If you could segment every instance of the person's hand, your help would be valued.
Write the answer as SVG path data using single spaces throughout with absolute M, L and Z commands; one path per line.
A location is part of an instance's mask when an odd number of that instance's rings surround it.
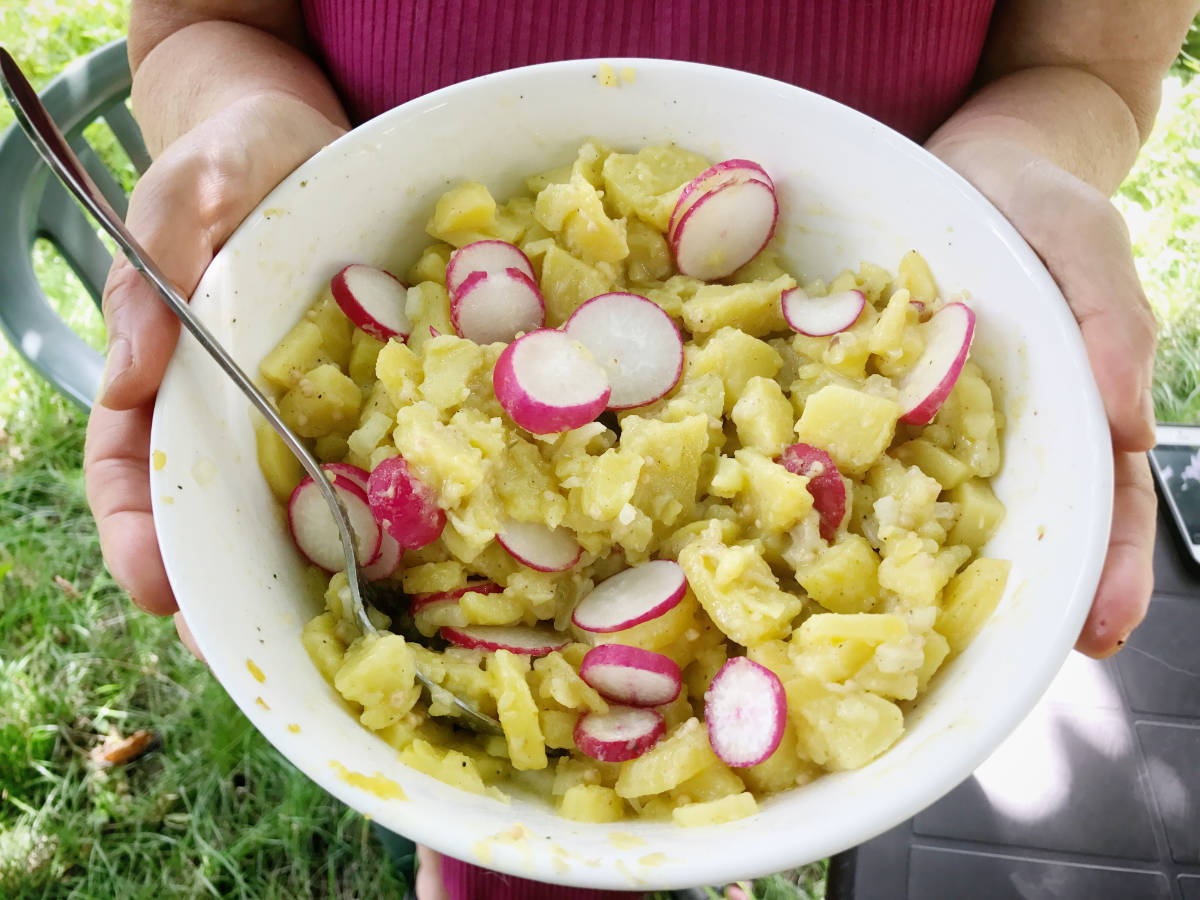
M 955 142 L 929 147 L 990 198 L 1037 252 L 1060 287 L 1078 321 L 1111 428 L 1114 453 L 1115 495 L 1108 553 L 1092 607 L 1075 648 L 1091 656 L 1104 657 L 1117 651 L 1144 617 L 1153 587 L 1152 559 L 1156 522 L 1156 500 L 1145 452 L 1155 444 L 1155 419 L 1151 392 L 1157 324 L 1138 280 L 1126 224 L 1108 199 L 1092 186 L 1013 142 L 993 139 Z
M 260 200 L 292 170 L 343 131 L 302 101 L 278 92 L 244 97 L 170 144 L 137 183 L 130 201 L 127 224 L 134 236 L 185 296 L 190 296 L 216 251 Z M 141 609 L 163 616 L 178 609 L 162 563 L 152 520 L 149 479 L 150 425 L 156 394 L 179 332 L 179 323 L 141 276 L 119 254 L 107 278 L 102 305 L 109 334 L 104 384 L 88 422 L 84 466 L 88 500 L 97 523 L 102 553 L 111 574 Z M 181 618 L 175 617 L 185 644 L 194 649 Z

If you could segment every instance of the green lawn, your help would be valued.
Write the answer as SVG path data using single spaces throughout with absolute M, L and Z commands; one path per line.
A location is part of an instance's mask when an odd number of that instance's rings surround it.
M 399 897 L 405 887 L 375 846 L 367 824 L 301 776 L 251 728 L 221 689 L 178 643 L 170 623 L 136 613 L 103 569 L 82 485 L 83 414 L 56 396 L 0 340 L 0 896 L 7 898 Z M 1146 287 L 1163 326 L 1156 395 L 1160 419 L 1200 422 L 1200 210 L 1200 78 L 1185 82 L 1183 67 L 1167 84 L 1167 102 L 1150 142 L 1117 200 L 1130 222 Z M 0 12 L 0 40 L 40 85 L 71 60 L 124 32 L 124 4 L 113 0 L 33 0 Z M 38 253 L 38 270 L 66 316 L 101 347 L 103 325 L 73 278 L 44 246 Z M 102 769 L 89 754 L 112 730 L 127 735 L 142 728 L 156 733 L 162 748 L 129 767 Z M 823 896 L 824 867 L 756 883 L 755 896 L 780 900 Z M 12 120 L 6 106 L 0 109 L 0 130 Z

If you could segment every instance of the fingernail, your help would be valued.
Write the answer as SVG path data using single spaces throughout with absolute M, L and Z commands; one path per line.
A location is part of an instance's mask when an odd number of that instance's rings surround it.
M 132 354 L 130 344 L 127 338 L 123 336 L 118 336 L 113 338 L 108 347 L 105 364 L 100 395 L 102 399 L 106 396 L 112 386 L 130 367 L 132 363 Z

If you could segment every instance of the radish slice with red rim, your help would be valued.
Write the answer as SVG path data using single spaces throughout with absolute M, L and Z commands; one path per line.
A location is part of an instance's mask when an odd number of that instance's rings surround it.
M 756 256 L 766 245 L 773 234 L 778 216 L 778 206 L 773 189 L 760 181 L 751 180 L 726 184 L 702 195 L 678 221 L 670 241 L 678 269 L 681 273 L 705 281 L 711 281 L 726 277 Z
M 810 336 L 826 336 L 846 330 L 856 322 L 865 307 L 866 299 L 862 291 L 854 290 L 839 292 L 823 297 L 808 297 L 800 287 L 785 289 L 780 295 L 783 315 L 789 326 L 798 333 Z
M 565 636 L 545 629 L 520 626 L 469 625 L 461 627 L 445 626 L 440 629 L 441 636 L 451 643 L 469 649 L 480 649 L 491 652 L 502 649 L 516 654 L 532 656 L 544 656 L 565 646 L 568 640 Z
M 414 614 L 421 609 L 436 603 L 445 602 L 456 602 L 467 593 L 492 594 L 501 592 L 505 589 L 500 585 L 493 582 L 479 582 L 481 583 L 470 584 L 448 591 L 419 593 L 413 595 L 410 602 L 409 611 Z
M 451 320 L 457 334 L 480 344 L 511 341 L 517 334 L 541 328 L 545 319 L 545 305 L 540 290 L 529 275 L 517 268 L 511 267 L 497 272 L 472 272 L 462 282 L 458 292 L 451 300 L 450 308 Z
M 331 279 L 330 286 L 334 298 L 342 312 L 360 329 L 381 341 L 396 337 L 405 340 L 412 330 L 406 311 L 407 289 L 403 283 L 386 271 L 364 264 L 353 264 L 343 268 Z
M 948 304 L 932 315 L 923 328 L 925 347 L 919 358 L 898 382 L 899 399 L 903 412 L 900 421 L 907 424 L 926 425 L 932 420 L 952 390 L 967 359 L 975 325 L 975 314 L 968 306 L 958 302 Z
M 305 558 L 315 565 L 330 572 L 345 570 L 345 556 L 338 527 L 319 485 L 307 475 L 292 492 L 288 505 L 288 522 L 295 543 Z M 350 479 L 335 474 L 330 482 L 343 504 L 355 539 L 355 556 L 359 565 L 365 565 L 373 561 L 380 550 L 381 530 L 372 513 L 366 493 Z
M 645 297 L 630 293 L 614 292 L 596 296 L 582 304 L 564 324 L 563 330 L 588 348 L 607 374 L 613 389 L 607 404 L 610 409 L 629 409 L 652 403 L 668 393 L 677 383 L 682 373 L 684 360 L 683 343 L 678 327 L 663 309 Z
M 468 244 L 450 254 L 446 270 L 446 287 L 451 299 L 457 296 L 463 283 L 471 274 L 480 272 L 486 274 L 498 273 L 510 268 L 520 269 L 531 280 L 535 278 L 534 270 L 527 256 L 513 244 L 498 240 L 483 240 Z
M 403 457 L 396 456 L 382 460 L 371 472 L 368 479 L 367 497 L 372 511 L 382 528 L 392 535 L 403 548 L 417 549 L 439 538 L 446 520 L 445 512 L 438 506 L 436 494 L 412 473 Z
M 369 475 L 368 471 L 352 464 L 341 462 L 323 463 L 320 468 L 331 476 L 340 475 L 350 479 L 366 491 Z
M 493 384 L 497 400 L 517 425 L 534 434 L 548 434 L 574 429 L 594 420 L 606 407 L 611 391 L 607 375 L 581 343 L 563 332 L 551 329 L 541 329 L 526 334 L 509 344 L 498 359 L 493 372 Z
M 770 670 L 744 657 L 735 657 L 727 662 L 714 677 L 705 696 L 705 716 L 711 748 L 723 762 L 732 767 L 742 768 L 760 764 L 773 754 L 782 739 L 787 717 L 786 696 L 779 678 Z
M 379 552 L 374 560 L 361 570 L 361 574 L 369 581 L 378 581 L 392 576 L 400 566 L 403 554 L 403 549 L 395 538 L 386 532 L 382 532 Z
M 579 601 L 571 619 L 578 628 L 595 633 L 607 633 L 624 630 L 663 614 L 679 603 L 687 591 L 687 582 L 682 568 L 673 560 L 654 560 L 629 568 L 610 577 L 599 584 Z
M 607 713 L 588 712 L 579 718 L 574 730 L 574 737 L 577 748 L 591 758 L 604 762 L 622 762 L 636 758 L 654 746 L 665 733 L 665 722 L 661 714 L 651 709 L 625 706 L 612 706 Z
M 531 523 L 509 520 L 496 536 L 499 543 L 513 558 L 533 569 L 545 572 L 563 572 L 575 565 L 582 553 L 582 549 L 569 529 L 559 527 L 552 529 L 542 523 Z
M 658 706 L 675 700 L 681 689 L 681 672 L 678 664 L 664 654 L 621 644 L 602 644 L 590 649 L 581 662 L 579 672 L 585 682 L 610 701 L 631 706 L 646 707 Z
M 787 447 L 776 461 L 790 472 L 810 478 L 807 487 L 820 518 L 819 530 L 822 539 L 832 542 L 845 515 L 846 509 L 846 488 L 835 463 L 826 451 L 805 443 L 796 443 Z
M 729 159 L 716 164 L 698 175 L 684 187 L 673 209 L 668 224 L 667 233 L 668 239 L 681 218 L 701 196 L 726 184 L 743 181 L 756 180 L 763 183 L 773 191 L 775 186 L 769 174 L 759 165 L 749 160 L 739 159 Z

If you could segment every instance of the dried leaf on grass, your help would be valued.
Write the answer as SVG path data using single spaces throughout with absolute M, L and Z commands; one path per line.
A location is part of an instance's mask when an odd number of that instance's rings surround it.
M 91 750 L 90 757 L 95 764 L 105 768 L 125 765 L 139 758 L 157 747 L 161 744 L 161 738 L 155 731 L 139 730 L 128 736 L 122 736 L 115 730 L 110 732 L 104 742 Z

